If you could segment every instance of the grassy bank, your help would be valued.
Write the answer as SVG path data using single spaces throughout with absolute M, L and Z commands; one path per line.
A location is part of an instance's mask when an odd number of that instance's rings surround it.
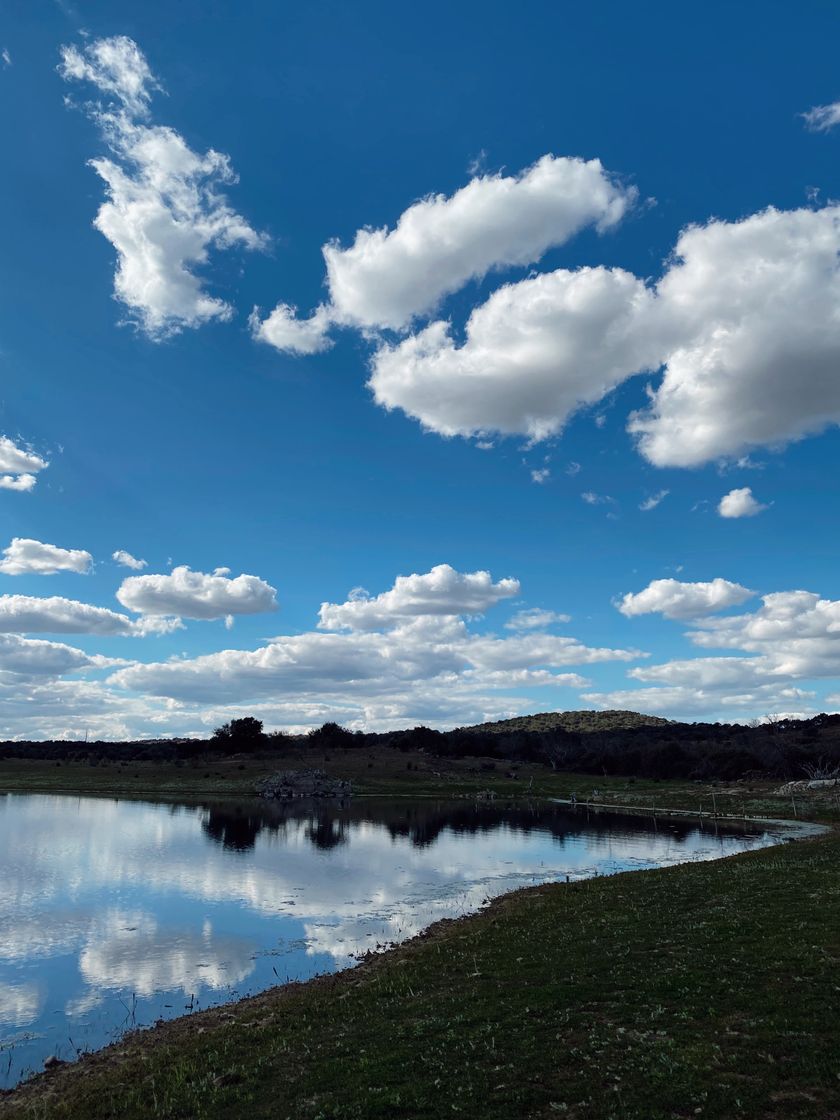
M 507 764 L 482 758 L 439 759 L 420 752 L 400 752 L 384 748 L 320 751 L 309 748 L 287 748 L 273 757 L 209 756 L 185 763 L 136 761 L 121 763 L 104 761 L 61 763 L 20 759 L 0 759 L 0 792 L 71 794 L 196 802 L 242 801 L 253 797 L 257 781 L 278 769 L 321 768 L 332 776 L 351 780 L 356 793 L 362 796 L 413 797 L 470 797 L 488 790 L 499 797 L 568 797 L 574 793 L 580 801 L 591 799 L 622 807 L 635 805 L 658 810 L 678 808 L 737 816 L 794 816 L 804 819 L 840 820 L 840 788 L 817 795 L 778 796 L 780 781 L 759 779 L 724 782 L 665 781 L 556 772 L 538 763 Z
M 832 835 L 721 861 L 524 891 L 503 898 L 477 916 L 436 927 L 431 933 L 342 975 L 267 993 L 229 1008 L 179 1020 L 48 1075 L 0 1101 L 1 1117 L 126 1117 L 421 1118 L 447 1115 L 505 1119 L 518 1116 L 658 1120 L 687 1117 L 840 1118 L 840 1017 L 837 1012 L 840 983 L 840 837 Z

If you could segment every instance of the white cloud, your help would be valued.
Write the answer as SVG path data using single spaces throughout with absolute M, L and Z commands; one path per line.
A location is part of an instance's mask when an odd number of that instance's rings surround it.
M 297 317 L 297 308 L 280 302 L 265 320 L 260 320 L 258 307 L 254 309 L 248 321 L 254 337 L 273 346 L 278 350 L 301 356 L 322 352 L 332 347 L 333 342 L 327 333 L 331 324 L 330 309 L 322 304 L 309 318 L 302 320 Z
M 634 668 L 628 671 L 628 677 L 645 682 L 702 689 L 719 688 L 742 692 L 767 683 L 767 670 L 758 658 L 728 656 L 722 657 L 696 658 Z
M 106 635 L 131 633 L 133 624 L 128 617 L 107 609 L 60 597 L 38 597 L 19 595 L 1 595 L 0 600 L 0 633 L 85 633 Z
M 32 739 L 83 739 L 88 732 L 91 739 L 124 740 L 147 736 L 154 737 L 193 732 L 201 723 L 201 715 L 193 711 L 182 717 L 177 706 L 168 701 L 132 697 L 113 689 L 99 681 L 69 678 L 25 678 L 0 675 L 0 737 Z
M 331 299 L 341 316 L 364 326 L 401 328 L 417 315 L 431 311 L 442 297 L 498 267 L 529 264 L 538 260 L 550 247 L 561 245 L 588 224 L 605 230 L 618 222 L 635 199 L 636 191 L 620 189 L 604 170 L 600 162 L 546 155 L 519 176 L 479 176 L 449 198 L 438 194 L 419 201 L 403 212 L 395 229 L 359 230 L 352 246 L 344 250 L 334 242 L 324 248 Z
M 255 649 L 226 649 L 199 657 L 176 657 L 161 662 L 114 662 L 55 643 L 31 644 L 29 639 L 10 642 L 6 649 L 8 672 L 0 665 L 0 737 L 71 738 L 86 734 L 115 738 L 199 733 L 240 715 L 255 714 L 268 724 L 299 732 L 333 718 L 352 727 L 380 730 L 419 725 L 450 727 L 511 716 L 550 705 L 561 706 L 563 690 L 591 687 L 577 668 L 612 661 L 635 662 L 644 655 L 635 650 L 589 647 L 575 638 L 546 632 L 545 627 L 567 617 L 547 610 L 521 612 L 517 632 L 502 635 L 474 630 L 474 616 L 519 592 L 513 579 L 495 581 L 485 572 L 462 574 L 443 564 L 427 573 L 396 580 L 392 589 L 374 597 L 357 587 L 344 604 L 327 604 L 323 616 L 341 628 L 274 637 Z M 67 600 L 0 596 L 0 633 L 71 631 L 136 636 L 146 624 L 171 625 L 168 616 L 143 616 L 135 624 L 125 615 Z M 57 675 L 109 665 L 116 669 L 106 681 L 73 679 Z M 551 690 L 550 699 L 534 700 L 534 689 Z
M 79 954 L 78 969 L 85 981 L 95 989 L 132 989 L 140 998 L 150 999 L 162 992 L 180 989 L 187 995 L 205 987 L 213 989 L 231 988 L 240 983 L 253 972 L 257 946 L 244 939 L 227 936 L 203 936 L 199 932 L 181 930 L 169 931 L 158 930 L 156 918 L 145 914 L 126 914 L 117 912 L 111 921 L 104 921 L 100 930 L 90 936 Z
M 779 211 L 771 208 L 738 222 L 715 221 L 685 230 L 678 239 L 674 260 L 657 287 L 665 375 L 647 410 L 632 416 L 629 428 L 638 438 L 642 454 L 657 466 L 695 466 L 724 457 L 735 457 L 757 446 L 777 446 L 840 422 L 840 381 L 835 374 L 840 356 L 840 319 L 835 312 L 840 298 L 840 207 L 830 206 L 820 210 Z
M 517 611 L 505 625 L 505 628 L 518 631 L 527 631 L 541 629 L 553 624 L 564 624 L 571 621 L 571 616 L 541 608 L 529 608 Z
M 4 47 L 0 53 L 0 57 L 2 60 L 4 68 L 9 68 L 12 64 L 12 60 L 11 55 L 8 48 Z
M 633 371 L 657 364 L 658 350 L 638 325 L 652 311 L 653 297 L 643 282 L 621 269 L 586 268 L 575 271 L 559 270 L 500 287 L 469 316 L 462 345 L 453 339 L 448 322 L 438 321 L 395 345 L 382 345 L 373 358 L 369 384 L 377 403 L 388 409 L 399 408 L 420 421 L 427 428 L 444 435 L 473 435 L 491 431 L 526 435 L 536 441 L 560 432 L 570 415 L 584 405 L 597 402 Z
M 751 488 L 747 487 L 732 490 L 722 497 L 718 506 L 718 514 L 724 518 L 738 518 L 754 516 L 768 508 L 767 505 L 761 504 L 754 498 Z
M 164 634 L 183 627 L 179 618 L 144 618 L 134 621 L 127 616 L 108 609 L 61 597 L 35 597 L 35 596 L 16 595 L 0 595 L 0 633 L 66 633 L 144 636 L 148 634 Z
M 90 572 L 93 561 L 91 554 L 85 550 L 66 549 L 28 538 L 13 538 L 11 544 L 3 550 L 3 558 L 0 562 L 0 573 L 8 575 L 37 574 L 50 575 L 64 570 L 86 575 Z
M 160 87 L 149 66 L 147 60 L 134 41 L 125 36 L 100 39 L 86 45 L 81 52 L 76 46 L 61 47 L 62 60 L 59 71 L 65 80 L 78 80 L 90 82 L 122 104 L 134 116 L 141 117 L 147 115 L 152 92 Z
M 32 982 L 14 984 L 3 981 L 0 985 L 0 1023 L 16 1026 L 24 1026 L 36 1020 L 45 1000 L 45 997 L 38 983 Z
M 840 124 L 840 101 L 826 105 L 813 107 L 809 110 L 801 114 L 804 119 L 809 130 L 821 132 L 828 131 Z
M 530 473 L 532 481 L 537 484 L 543 484 L 549 480 L 551 472 L 549 468 L 542 468 L 540 469 L 532 469 Z
M 762 655 L 769 671 L 774 675 L 795 678 L 832 676 L 840 674 L 840 601 L 823 599 L 817 594 L 802 590 L 772 593 L 762 597 L 762 607 L 755 612 L 695 623 L 700 628 L 689 635 L 694 643 L 705 648 L 733 648 Z
M 489 572 L 460 573 L 447 564 L 434 566 L 428 573 L 398 576 L 392 589 L 371 599 L 362 589 L 356 589 L 344 604 L 322 603 L 319 614 L 319 628 L 327 630 L 349 629 L 358 630 L 374 630 L 392 626 L 401 621 L 419 617 L 471 615 L 480 614 L 501 600 L 518 594 L 520 587 L 518 580 L 507 578 L 494 584 Z
M 265 239 L 229 206 L 221 188 L 237 181 L 227 156 L 211 149 L 203 156 L 194 152 L 173 128 L 143 123 L 148 116 L 151 94 L 158 86 L 142 53 L 132 40 L 122 36 L 94 41 L 83 48 L 63 47 L 60 72 L 65 79 L 91 81 L 110 101 L 88 105 L 88 112 L 101 130 L 114 158 L 97 158 L 89 162 L 106 185 L 108 200 L 99 208 L 94 224 L 118 251 L 114 294 L 128 309 L 133 320 L 152 338 L 159 338 L 213 319 L 229 320 L 234 312 L 230 304 L 208 294 L 196 270 L 208 262 L 211 250 L 238 246 L 257 250 Z
M 49 464 L 45 460 L 27 448 L 21 446 L 5 436 L 0 436 L 0 471 L 14 473 L 35 473 L 46 468 Z
M 538 607 L 517 612 L 506 626 L 507 636 L 478 631 L 468 618 L 497 594 L 504 581 L 482 580 L 466 594 L 455 573 L 433 593 L 426 574 L 374 597 L 358 588 L 344 604 L 328 604 L 343 629 L 277 636 L 256 649 L 228 649 L 195 658 L 177 657 L 162 662 L 122 664 L 106 682 L 66 679 L 59 675 L 106 665 L 106 661 L 57 643 L 0 645 L 0 734 L 32 737 L 98 735 L 121 738 L 144 735 L 195 733 L 240 715 L 256 714 L 270 725 L 301 731 L 332 718 L 358 729 L 381 730 L 424 724 L 446 728 L 564 704 L 556 690 L 592 688 L 576 668 L 610 662 L 630 662 L 628 688 L 584 693 L 583 700 L 595 706 L 659 711 L 671 716 L 744 719 L 770 711 L 814 712 L 818 697 L 809 682 L 840 676 L 840 603 L 802 590 L 765 595 L 759 609 L 712 619 L 696 615 L 737 605 L 750 595 L 746 589 L 722 580 L 699 585 L 657 580 L 632 600 L 630 615 L 658 611 L 677 619 L 692 618 L 688 638 L 704 655 L 650 666 L 638 650 L 589 647 L 574 638 L 546 632 L 545 627 L 566 617 Z M 34 629 L 133 634 L 146 622 L 170 625 L 166 616 L 153 616 L 134 625 L 127 617 L 67 600 L 0 596 L 0 632 Z M 534 699 L 536 688 L 553 690 L 550 701 Z M 355 602 L 362 606 L 361 617 L 341 611 Z
M 113 685 L 144 693 L 185 702 L 228 704 L 273 698 L 302 705 L 331 703 L 352 713 L 355 720 L 368 727 L 368 716 L 387 711 L 391 728 L 405 722 L 427 722 L 439 712 L 449 713 L 450 723 L 461 723 L 469 710 L 494 710 L 517 702 L 497 694 L 502 690 L 529 686 L 582 684 L 578 676 L 553 672 L 569 666 L 638 658 L 635 651 L 589 648 L 574 639 L 541 633 L 509 638 L 471 634 L 460 619 L 426 615 L 386 631 L 313 632 L 275 638 L 259 650 L 226 650 L 196 658 L 133 666 L 117 671 L 110 679 Z M 520 697 L 517 707 L 528 704 Z
M 709 656 L 631 668 L 627 676 L 653 687 L 584 694 L 584 699 L 601 707 L 632 707 L 675 715 L 702 715 L 713 718 L 759 716 L 771 710 L 812 714 L 818 709 L 818 693 L 808 686 L 808 682 L 840 676 L 840 601 L 824 599 L 812 592 L 797 590 L 763 595 L 760 609 L 718 618 L 693 619 L 694 629 L 687 635 L 692 643 L 704 649 L 734 649 L 738 656 Z M 679 605 L 669 617 L 682 618 L 689 614 L 689 603 Z M 831 705 L 831 697 L 824 698 L 822 706 Z
M 6 673 L 26 677 L 53 677 L 87 668 L 99 668 L 120 663 L 97 655 L 91 656 L 78 649 L 65 644 L 39 639 L 24 638 L 12 633 L 0 633 L 0 674 Z
M 584 502 L 589 505 L 601 505 L 606 504 L 611 505 L 615 505 L 615 499 L 608 495 L 601 495 L 592 491 L 586 491 L 581 493 L 581 497 Z
M 563 244 L 585 226 L 594 225 L 603 232 L 617 223 L 636 199 L 636 189 L 619 186 L 597 161 L 547 155 L 517 176 L 479 175 L 450 197 L 435 195 L 419 200 L 402 213 L 394 229 L 358 229 L 353 245 L 343 249 L 336 241 L 323 247 L 331 304 L 318 309 L 310 320 L 297 321 L 294 308 L 281 303 L 263 324 L 257 324 L 257 336 L 293 353 L 313 353 L 329 345 L 326 336 L 330 321 L 360 327 L 402 329 L 418 316 L 432 311 L 442 298 L 496 268 L 527 265 L 540 259 L 548 249 Z
M 739 722 L 769 711 L 776 711 L 789 705 L 797 705 L 800 715 L 817 714 L 813 704 L 816 695 L 811 691 L 773 683 L 742 691 L 736 689 L 704 689 L 693 684 L 688 686 L 659 687 L 584 693 L 582 699 L 603 709 L 628 709 L 651 713 L 661 713 L 671 718 L 701 717 L 707 719 L 723 719 Z
M 642 512 L 648 512 L 656 508 L 671 492 L 667 489 L 663 489 L 654 494 L 649 496 L 640 503 L 639 508 Z
M 194 619 L 219 619 L 229 615 L 243 615 L 277 610 L 276 590 L 257 576 L 243 574 L 233 579 L 220 575 L 193 571 L 187 566 L 177 566 L 170 573 L 127 577 L 117 591 L 117 598 L 122 605 L 133 611 L 149 616 L 178 616 Z
M 29 449 L 18 444 L 6 436 L 0 436 L 0 489 L 22 492 L 27 492 L 33 489 L 37 481 L 36 477 L 37 473 L 47 468 L 50 463 Z
M 446 436 L 484 433 L 523 434 L 535 441 L 557 434 L 577 408 L 600 401 L 611 389 L 637 373 L 665 367 L 660 385 L 650 391 L 650 405 L 630 416 L 628 427 L 643 454 L 653 465 L 689 467 L 742 455 L 757 446 L 777 447 L 840 422 L 840 380 L 834 375 L 840 358 L 840 318 L 834 314 L 840 298 L 840 206 L 819 209 L 765 210 L 736 223 L 716 220 L 682 231 L 666 270 L 654 288 L 619 269 L 587 268 L 543 274 L 500 288 L 470 314 L 462 344 L 455 341 L 448 322 L 434 322 L 395 345 L 382 345 L 372 359 L 370 384 L 377 402 L 388 409 L 399 408 L 428 428 Z
M 654 613 L 660 613 L 670 619 L 690 619 L 739 605 L 756 594 L 741 585 L 718 577 L 708 582 L 681 582 L 672 578 L 653 580 L 642 592 L 625 594 L 618 605 L 620 612 L 628 617 Z
M 135 570 L 141 570 L 147 566 L 147 561 L 142 559 L 135 558 L 132 554 L 124 550 L 116 550 L 112 555 L 112 559 L 122 566 Z
M 35 487 L 37 480 L 35 475 L 29 474 L 24 474 L 20 475 L 0 475 L 0 489 L 22 492 L 26 492 L 30 491 Z
M 392 589 L 373 598 L 358 588 L 344 604 L 322 604 L 318 631 L 275 637 L 257 650 L 226 650 L 196 658 L 128 666 L 111 676 L 109 685 L 186 704 L 240 705 L 257 703 L 275 721 L 309 724 L 337 717 L 354 726 L 390 728 L 422 723 L 450 726 L 520 711 L 534 704 L 523 695 L 504 695 L 505 691 L 536 687 L 586 687 L 587 681 L 568 667 L 618 660 L 637 660 L 639 651 L 587 647 L 576 639 L 534 630 L 510 637 L 473 633 L 464 620 L 519 592 L 517 580 L 494 581 L 488 572 L 462 573 L 442 564 L 426 574 L 397 578 Z

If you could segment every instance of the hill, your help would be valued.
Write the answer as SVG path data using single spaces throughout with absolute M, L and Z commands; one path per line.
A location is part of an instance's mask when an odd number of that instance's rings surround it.
M 634 729 L 644 727 L 668 726 L 672 721 L 663 718 L 625 710 L 585 711 L 548 712 L 479 724 L 458 729 L 465 732 L 485 733 L 534 732 L 546 732 L 559 728 L 568 732 L 584 733 Z

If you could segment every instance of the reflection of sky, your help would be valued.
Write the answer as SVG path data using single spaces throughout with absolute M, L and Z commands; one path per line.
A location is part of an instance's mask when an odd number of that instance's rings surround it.
M 424 846 L 389 830 L 376 814 L 320 824 L 322 836 L 341 831 L 343 841 L 331 847 L 315 847 L 312 820 L 287 820 L 273 830 L 257 825 L 245 851 L 226 848 L 209 832 L 201 809 L 67 797 L 0 796 L 0 1049 L 0 1072 L 13 1055 L 6 1080 L 9 1084 L 53 1052 L 65 1057 L 106 1043 L 123 1029 L 218 1002 L 283 981 L 345 966 L 366 949 L 413 935 L 435 920 L 475 910 L 488 898 L 529 883 L 719 856 L 770 839 L 690 833 L 680 839 L 669 831 L 639 833 L 625 823 L 607 829 L 599 816 L 597 831 L 573 831 L 558 837 L 537 822 L 530 832 L 510 825 L 501 811 L 490 828 L 470 832 L 444 827 Z

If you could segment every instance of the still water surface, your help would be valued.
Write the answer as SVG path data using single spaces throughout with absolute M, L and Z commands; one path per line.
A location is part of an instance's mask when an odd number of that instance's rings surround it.
M 66 1059 L 108 1043 L 125 1030 L 218 1004 L 290 979 L 300 979 L 352 965 L 361 953 L 414 935 L 434 921 L 471 912 L 493 897 L 521 886 L 713 858 L 779 841 L 778 834 L 757 825 L 723 829 L 681 820 L 654 820 L 543 803 L 490 805 L 467 802 L 353 802 L 352 807 L 284 810 L 270 806 L 179 806 L 74 797 L 0 794 L 0 1086 L 11 1086 L 53 1054 Z

